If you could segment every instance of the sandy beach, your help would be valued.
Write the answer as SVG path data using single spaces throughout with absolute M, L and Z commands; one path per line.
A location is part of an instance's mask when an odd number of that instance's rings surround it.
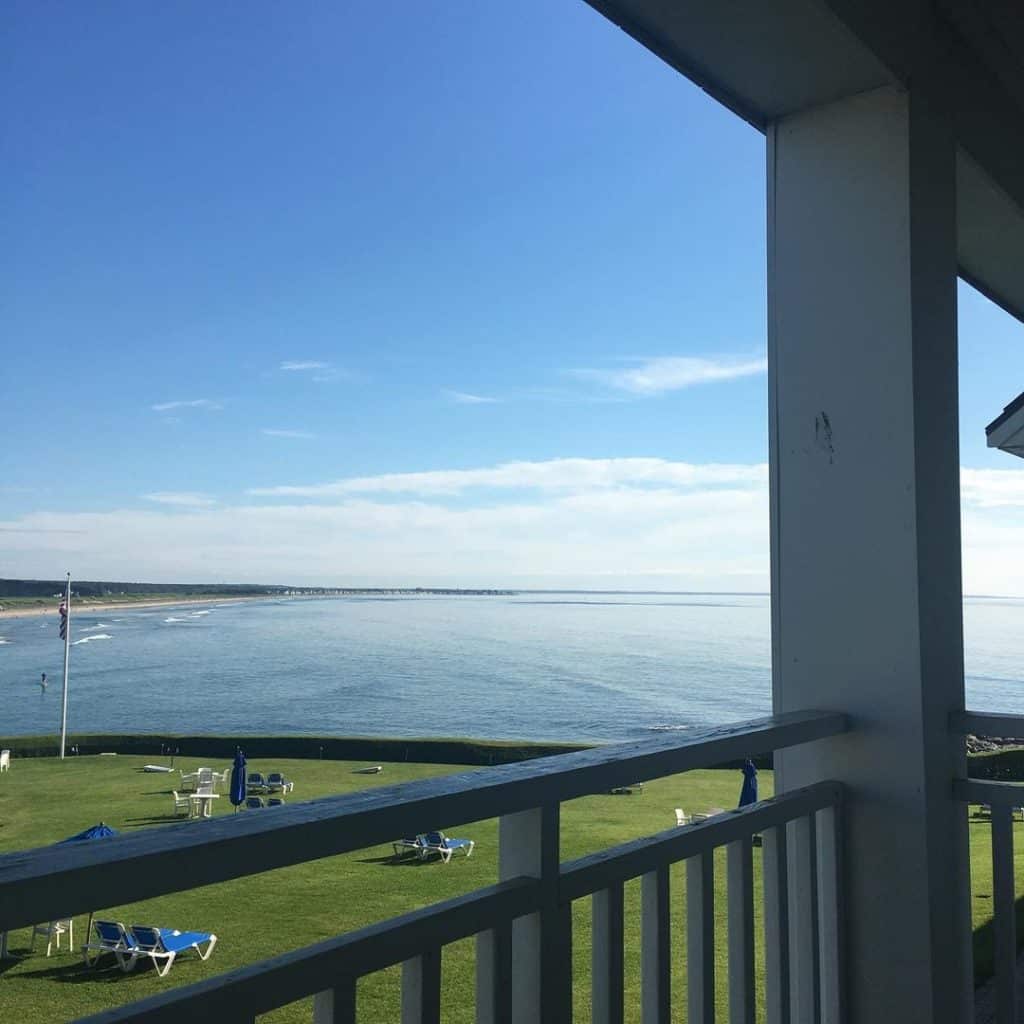
M 211 605 L 249 601 L 269 600 L 270 598 L 259 596 L 222 596 L 214 598 L 191 598 L 120 602 L 73 601 L 71 611 L 73 616 L 79 613 L 86 612 L 157 608 L 166 606 Z M 47 616 L 57 616 L 60 600 L 55 598 L 43 606 L 26 608 L 22 607 L 0 610 L 0 622 L 6 619 Z

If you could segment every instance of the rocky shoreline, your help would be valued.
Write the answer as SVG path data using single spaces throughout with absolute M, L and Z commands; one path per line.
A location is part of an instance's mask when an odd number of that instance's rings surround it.
M 1024 746 L 1024 742 L 1015 738 L 983 737 L 970 734 L 966 737 L 967 754 L 991 752 L 1009 748 Z

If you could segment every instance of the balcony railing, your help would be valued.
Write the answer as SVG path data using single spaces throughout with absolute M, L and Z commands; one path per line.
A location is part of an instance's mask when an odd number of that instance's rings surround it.
M 315 1024 L 357 1021 L 356 984 L 359 977 L 402 964 L 402 1024 L 440 1022 L 442 947 L 461 939 L 476 936 L 476 1021 L 571 1021 L 573 968 L 572 907 L 576 900 L 592 899 L 592 1008 L 594 1022 L 610 1024 L 624 1020 L 624 883 L 641 878 L 641 1016 L 644 1023 L 670 1021 L 672 920 L 668 868 L 685 861 L 688 1021 L 712 1022 L 715 1012 L 714 851 L 726 849 L 728 995 L 730 1023 L 754 1024 L 755 1004 L 753 842 L 762 837 L 766 1006 L 768 1024 L 790 1020 L 838 1022 L 842 1014 L 839 862 L 842 787 L 828 780 L 681 828 L 675 828 L 568 862 L 559 861 L 561 803 L 612 788 L 819 740 L 845 731 L 845 718 L 833 712 L 799 712 L 668 738 L 605 747 L 278 808 L 273 815 L 225 816 L 202 825 L 155 829 L 95 844 L 43 848 L 0 857 L 0 931 L 201 886 L 390 842 L 399 836 L 499 816 L 499 882 L 493 886 L 86 1019 L 99 1022 L 207 1020 L 246 1022 L 279 1007 L 313 995 Z
M 964 812 L 972 804 L 989 807 L 991 812 L 992 898 L 993 907 L 995 1016 L 996 1024 L 1014 1024 L 1018 1021 L 1016 908 L 1013 817 L 1016 809 L 1024 806 L 1024 786 L 1019 783 L 962 778 L 954 781 L 954 794 L 964 805 Z M 953 729 L 960 734 L 1024 740 L 1024 716 L 974 712 L 968 711 L 954 717 Z

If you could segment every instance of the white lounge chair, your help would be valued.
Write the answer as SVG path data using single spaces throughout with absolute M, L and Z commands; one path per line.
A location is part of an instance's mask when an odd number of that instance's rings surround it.
M 712 817 L 725 813 L 724 809 L 720 808 L 711 808 L 705 813 L 696 813 L 691 816 L 691 823 L 696 823 L 705 821 Z
M 422 836 L 418 837 L 423 845 L 421 856 L 425 859 L 432 853 L 437 853 L 446 864 L 450 862 L 454 852 L 461 850 L 465 851 L 467 858 L 472 854 L 475 844 L 473 840 L 468 839 L 448 838 L 441 832 L 428 832 Z
M 68 951 L 72 949 L 74 943 L 73 918 L 64 918 L 33 926 L 31 947 L 34 951 L 35 940 L 37 935 L 44 935 L 47 939 L 46 957 L 50 957 L 52 948 L 55 941 L 58 951 L 60 950 L 60 936 L 68 934 Z
M 82 948 L 83 959 L 87 967 L 95 966 L 101 957 L 107 954 L 113 955 L 123 971 L 127 972 L 133 969 L 137 959 L 136 944 L 122 923 L 102 920 L 94 920 L 95 937 L 86 943 Z
M 9 771 L 11 752 L 9 749 L 0 750 L 0 771 Z

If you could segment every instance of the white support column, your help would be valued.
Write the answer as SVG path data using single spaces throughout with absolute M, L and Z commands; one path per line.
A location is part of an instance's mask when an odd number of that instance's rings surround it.
M 778 755 L 777 786 L 784 790 L 829 777 L 848 784 L 841 874 L 848 1024 L 893 1020 L 950 1023 L 972 1019 L 966 821 L 952 798 L 951 777 L 963 768 L 962 747 L 947 730 L 949 712 L 963 708 L 956 319 L 955 149 L 947 119 L 917 95 L 884 89 L 784 118 L 768 132 L 770 453 L 774 707 L 779 711 L 822 707 L 850 714 L 850 733 Z
M 499 822 L 499 878 L 505 880 L 521 876 L 533 876 L 542 880 L 543 906 L 541 912 L 517 918 L 512 924 L 511 942 L 510 986 L 505 994 L 512 1020 L 557 1021 L 571 1018 L 571 908 L 558 905 L 559 845 L 560 806 L 555 804 L 500 817 Z

